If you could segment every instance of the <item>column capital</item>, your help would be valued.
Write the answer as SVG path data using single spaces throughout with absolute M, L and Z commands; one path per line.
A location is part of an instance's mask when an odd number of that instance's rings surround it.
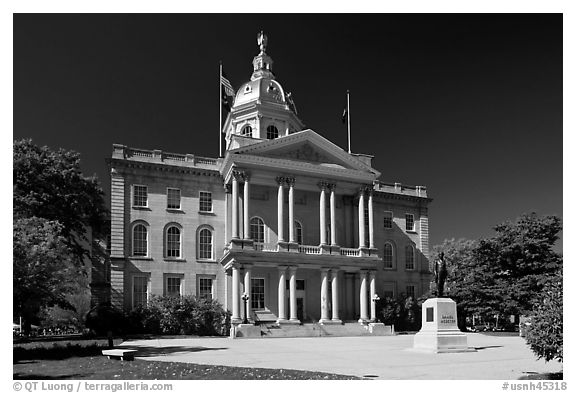
M 277 176 L 275 179 L 278 185 L 280 186 L 284 186 L 286 183 L 286 177 L 284 176 Z
M 286 185 L 290 187 L 294 187 L 295 183 L 295 177 L 293 176 L 286 176 L 288 177 L 284 177 L 285 183 Z
M 241 173 L 241 177 L 244 182 L 248 182 L 250 179 L 250 173 L 245 171 L 242 171 Z
M 327 190 L 325 189 L 329 188 L 330 184 L 329 182 L 322 180 L 317 183 L 318 187 L 322 190 Z
M 251 270 L 253 266 L 252 264 L 242 264 L 242 267 L 244 271 L 251 271 Z
M 282 273 L 284 272 L 285 273 L 288 268 L 288 266 L 280 265 L 281 266 L 277 266 L 279 272 Z
M 295 273 L 298 269 L 298 267 L 296 266 L 288 266 L 288 269 L 290 273 Z
M 334 191 L 336 188 L 336 183 L 328 183 L 327 186 L 330 191 Z
M 359 193 L 364 194 L 366 194 L 371 195 L 373 191 L 373 186 L 371 185 L 361 185 L 359 188 Z
M 223 187 L 226 194 L 231 194 L 232 192 L 232 185 L 229 183 L 223 185 L 225 186 Z
M 245 175 L 245 172 L 241 170 L 234 170 L 233 169 L 232 174 L 233 179 L 238 180 L 243 180 Z
M 329 272 L 331 268 L 327 267 L 322 267 L 319 269 L 321 273 L 327 273 Z

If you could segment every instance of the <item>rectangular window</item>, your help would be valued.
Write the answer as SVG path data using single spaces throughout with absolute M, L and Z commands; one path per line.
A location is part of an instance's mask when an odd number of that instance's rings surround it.
M 148 277 L 144 276 L 133 276 L 133 307 L 135 308 L 142 305 L 143 306 L 147 304 L 148 296 Z
M 212 212 L 212 196 L 211 192 L 201 191 L 200 192 L 199 211 L 202 212 Z
M 414 215 L 412 214 L 407 214 L 409 213 L 405 214 L 406 224 L 406 231 L 414 231 Z
M 166 276 L 165 279 L 165 295 L 167 296 L 176 297 L 180 297 L 182 294 L 181 286 L 182 282 L 182 278 L 177 276 Z
M 405 266 L 406 270 L 413 270 L 415 269 L 414 260 L 414 250 L 413 246 L 409 245 L 408 244 L 405 248 Z
M 147 192 L 147 186 L 139 185 L 134 185 L 133 188 L 133 206 L 136 207 L 147 207 L 148 205 Z
M 305 280 L 296 279 L 296 290 L 305 290 Z
M 393 213 L 390 211 L 384 211 L 383 214 L 383 218 L 384 228 L 386 229 L 390 229 L 392 228 L 393 220 Z
M 413 285 L 407 285 L 406 288 L 406 297 L 412 297 L 412 299 L 415 299 L 415 286 Z
M 382 249 L 382 253 L 383 267 L 388 269 L 392 269 L 393 267 L 393 248 L 391 244 L 392 243 L 385 243 Z
M 198 285 L 198 297 L 201 298 L 212 299 L 213 297 L 213 279 L 211 278 L 199 278 Z
M 393 283 L 384 283 L 383 287 L 383 291 L 382 296 L 385 300 L 387 298 L 394 299 L 395 299 L 395 284 Z
M 251 278 L 251 292 L 250 297 L 251 305 L 252 309 L 265 309 L 264 303 L 265 289 L 264 291 L 265 286 L 265 282 L 263 278 Z
M 181 209 L 181 193 L 180 189 L 172 188 L 167 188 L 167 208 L 170 209 Z

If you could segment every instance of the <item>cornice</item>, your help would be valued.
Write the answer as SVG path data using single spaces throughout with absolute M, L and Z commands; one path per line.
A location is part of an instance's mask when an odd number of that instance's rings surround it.
M 421 202 L 429 203 L 433 201 L 433 199 L 428 197 L 421 197 L 419 196 L 402 194 L 385 192 L 381 191 L 373 191 L 373 196 L 382 199 L 402 200 L 423 203 Z
M 337 168 L 311 164 L 307 162 L 275 158 L 245 154 L 239 154 L 232 157 L 226 157 L 222 169 L 222 175 L 226 180 L 233 165 L 238 164 L 241 166 L 249 164 L 261 166 L 265 169 L 282 171 L 287 172 L 304 172 L 315 176 L 319 176 L 331 178 L 343 178 L 357 182 L 373 182 L 375 179 L 375 174 L 355 169 Z

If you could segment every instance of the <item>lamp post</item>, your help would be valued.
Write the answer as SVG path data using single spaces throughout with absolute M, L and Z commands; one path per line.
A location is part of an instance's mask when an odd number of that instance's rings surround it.
M 241 298 L 244 302 L 244 315 L 243 324 L 248 324 L 247 307 L 247 303 L 250 298 L 250 297 L 247 292 L 244 292 L 243 296 Z
M 378 318 L 376 316 L 376 302 L 381 299 L 380 298 L 377 293 L 374 293 L 374 294 L 371 299 L 373 303 L 373 307 L 374 313 L 373 318 L 374 316 L 374 322 L 377 322 Z

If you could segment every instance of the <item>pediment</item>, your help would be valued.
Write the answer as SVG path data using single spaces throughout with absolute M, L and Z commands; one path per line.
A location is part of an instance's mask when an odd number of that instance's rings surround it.
M 264 141 L 255 145 L 247 146 L 231 151 L 236 154 L 246 154 L 263 157 L 295 161 L 336 168 L 368 171 L 376 173 L 374 169 L 364 163 L 346 152 L 338 146 L 311 130 L 306 130 L 289 135 L 285 137 L 272 140 Z
M 340 160 L 315 146 L 307 140 L 303 142 L 295 145 L 291 145 L 286 147 L 277 149 L 270 152 L 266 152 L 258 155 L 273 158 L 280 158 L 319 164 L 329 164 L 341 166 L 345 168 L 351 168 L 351 166 L 341 160 Z

